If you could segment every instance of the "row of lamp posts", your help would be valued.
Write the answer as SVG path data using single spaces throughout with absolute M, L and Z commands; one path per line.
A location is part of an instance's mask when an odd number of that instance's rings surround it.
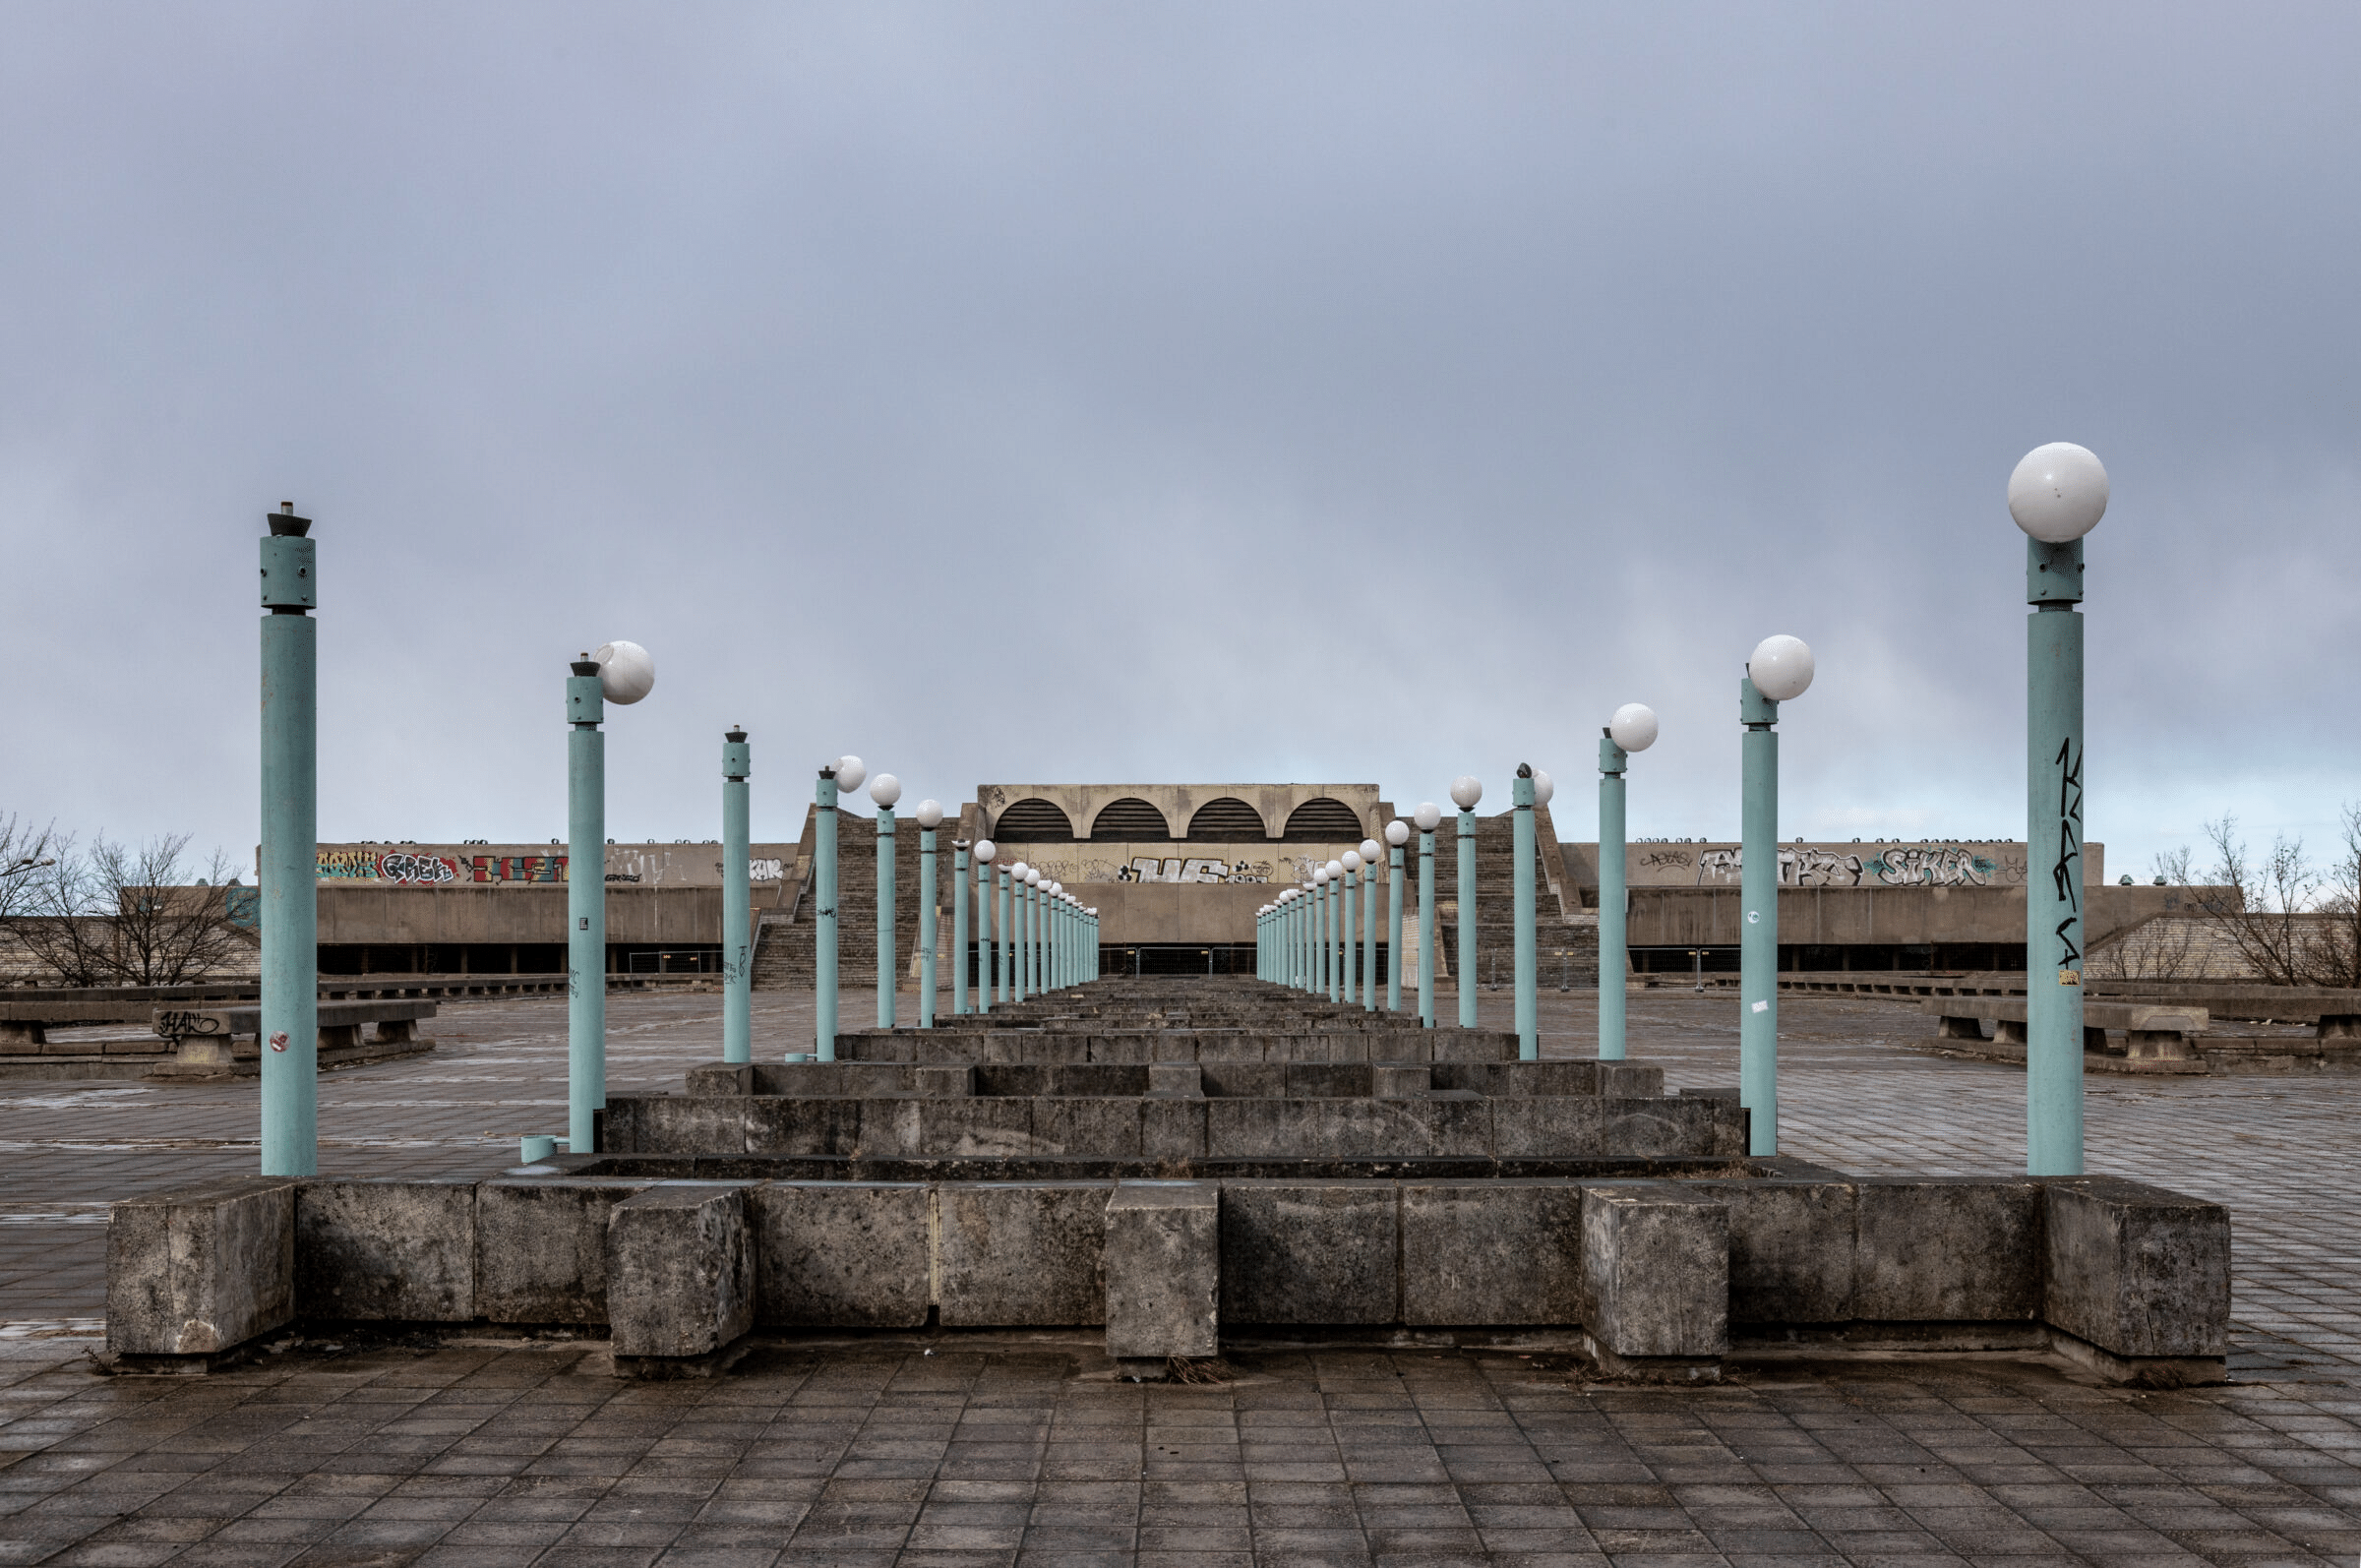
M 2033 450 L 2015 468 L 2007 491 L 2011 515 L 2028 537 L 2028 1171 L 2034 1175 L 2080 1175 L 2084 1167 L 2082 843 L 2084 828 L 2083 539 L 2103 516 L 2110 494 L 2104 465 L 2083 447 L 2059 442 Z M 1757 644 L 1741 676 L 1740 1101 L 1750 1112 L 1750 1154 L 1778 1153 L 1778 721 L 1780 704 L 1802 696 L 1815 676 L 1813 651 L 1795 636 L 1774 635 Z M 1258 972 L 1263 978 L 1335 1000 L 1353 1000 L 1357 983 L 1350 968 L 1353 881 L 1373 842 L 1314 870 L 1308 886 L 1289 887 L 1258 913 Z M 1659 737 L 1658 717 L 1642 703 L 1616 709 L 1600 744 L 1600 874 L 1599 1057 L 1625 1057 L 1628 889 L 1626 883 L 1625 770 Z M 1515 1028 L 1523 1060 L 1538 1056 L 1533 808 L 1549 800 L 1548 775 L 1521 765 L 1513 787 Z M 1458 809 L 1458 1022 L 1476 1027 L 1476 808 L 1482 782 L 1466 775 L 1451 786 Z M 1413 815 L 1420 837 L 1420 1022 L 1433 1027 L 1433 838 L 1441 814 L 1428 802 Z M 1403 821 L 1388 825 L 1394 887 L 1391 953 L 1400 952 Z M 1389 961 L 1387 1009 L 1400 1010 L 1398 967 Z
M 2086 448 L 2059 442 L 2029 452 L 2009 478 L 2008 509 L 2028 539 L 2028 1172 L 2075 1176 L 2083 1170 L 2082 845 L 2084 826 L 2083 539 L 2104 515 L 2110 493 L 2104 466 Z M 261 939 L 261 1167 L 269 1176 L 317 1173 L 317 553 L 309 522 L 287 503 L 269 516 L 262 557 L 259 929 Z M 636 703 L 653 688 L 653 663 L 638 645 L 618 640 L 573 662 L 567 683 L 569 805 L 569 1108 L 567 1135 L 525 1138 L 524 1159 L 594 1149 L 605 1099 L 604 702 Z M 1759 643 L 1742 676 L 1741 1101 L 1752 1112 L 1752 1153 L 1777 1153 L 1777 720 L 1780 703 L 1800 696 L 1814 676 L 1811 650 L 1792 636 Z M 1280 984 L 1375 1009 L 1375 861 L 1388 856 L 1390 953 L 1400 953 L 1406 823 L 1387 825 L 1385 851 L 1368 839 L 1257 912 L 1258 974 Z M 1022 863 L 996 874 L 994 844 L 975 843 L 976 1013 L 1096 976 L 1098 912 Z M 1615 712 L 1600 745 L 1601 928 L 1599 1056 L 1624 1055 L 1624 768 L 1658 737 L 1656 715 L 1637 703 Z M 736 727 L 724 739 L 724 1059 L 751 1060 L 750 746 Z M 832 1060 L 837 1030 L 837 794 L 867 777 L 858 757 L 844 756 L 818 770 L 815 880 L 817 1057 Z M 1521 765 L 1514 784 L 1516 1025 L 1522 1058 L 1537 1056 L 1534 808 L 1549 800 L 1548 775 Z M 1476 1025 L 1475 814 L 1482 784 L 1472 776 L 1457 780 L 1459 1024 Z M 893 815 L 899 781 L 878 779 L 878 1025 L 894 1027 Z M 1442 814 L 1430 802 L 1418 808 L 1422 1024 L 1433 1027 L 1433 841 Z M 937 804 L 921 803 L 921 1028 L 933 1027 Z M 969 844 L 954 842 L 954 1014 L 968 1013 Z M 1389 961 L 1385 1007 L 1400 1010 L 1400 978 Z

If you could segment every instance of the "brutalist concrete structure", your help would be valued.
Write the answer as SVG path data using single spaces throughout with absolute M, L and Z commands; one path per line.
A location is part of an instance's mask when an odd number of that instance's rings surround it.
M 2218 1379 L 2227 1348 L 2229 1225 L 2221 1207 L 2116 1179 L 1863 1178 L 1790 1159 L 1747 1159 L 1743 1114 L 1727 1096 L 1670 1094 L 1646 1063 L 1517 1062 L 1509 1035 L 1417 1027 L 1245 981 L 1102 982 L 948 1028 L 845 1034 L 837 1062 L 700 1067 L 676 1094 L 614 1100 L 607 1149 L 466 1182 L 330 1179 L 215 1184 L 119 1206 L 110 1240 L 110 1344 L 137 1366 L 198 1365 L 297 1320 L 606 1331 L 627 1375 L 719 1372 L 752 1336 L 1049 1328 L 1101 1331 L 1119 1367 L 1142 1377 L 1236 1343 L 1303 1340 L 1544 1346 L 1585 1351 L 1608 1376 L 1711 1381 L 1734 1358 L 1951 1350 L 2063 1354 L 2107 1379 L 2162 1385 Z

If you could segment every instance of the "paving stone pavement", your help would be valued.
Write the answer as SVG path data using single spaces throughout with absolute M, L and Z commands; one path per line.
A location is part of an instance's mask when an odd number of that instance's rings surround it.
M 2225 1201 L 2234 1211 L 2236 1383 L 2159 1395 L 2092 1387 L 2058 1369 L 1984 1358 L 1754 1367 L 1719 1390 L 1646 1391 L 1596 1385 L 1547 1356 L 1275 1348 L 1232 1353 L 1226 1382 L 1142 1388 L 1118 1384 L 1088 1340 L 883 1341 L 765 1349 L 712 1384 L 618 1384 L 595 1343 L 304 1345 L 209 1380 L 104 1378 L 83 1355 L 103 1303 L 103 1203 L 127 1193 L 254 1167 L 254 1086 L 0 1085 L 0 1564 L 627 1565 L 976 1563 L 1772 1565 L 2361 1564 L 2361 1372 L 2351 1214 L 2361 1159 L 2361 1074 L 2089 1082 L 2090 1166 Z M 1814 996 L 1782 1001 L 1785 1149 L 1853 1171 L 2008 1172 L 2023 1160 L 2023 1074 L 1896 1049 L 1933 1024 L 1888 1001 Z M 435 1055 L 322 1078 L 323 1170 L 356 1175 L 494 1171 L 563 1115 L 564 1003 L 523 998 L 447 1006 Z M 609 1068 L 615 1087 L 676 1088 L 684 1065 L 715 1055 L 717 996 L 617 995 Z M 1735 1001 L 1664 991 L 1631 996 L 1633 1050 L 1684 1088 L 1735 1080 Z M 1584 998 L 1544 993 L 1544 1053 L 1588 1055 L 1594 1017 Z M 800 1048 L 809 999 L 757 995 L 757 1051 Z M 1506 1023 L 1507 994 L 1484 994 L 1484 1021 Z

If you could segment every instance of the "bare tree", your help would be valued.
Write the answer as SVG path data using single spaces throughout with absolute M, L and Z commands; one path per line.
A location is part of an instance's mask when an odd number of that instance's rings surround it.
M 2198 907 L 2230 942 L 2253 972 L 2267 984 L 2288 986 L 2301 984 L 2304 912 L 2320 883 L 2306 858 L 2302 841 L 2275 834 L 2270 852 L 2260 860 L 2251 859 L 2245 842 L 2237 836 L 2234 816 L 2227 814 L 2203 828 L 2217 860 L 2209 881 L 2197 894 Z
M 0 921 L 8 920 L 32 907 L 34 879 L 53 865 L 62 848 L 70 847 L 71 840 L 58 834 L 53 823 L 37 829 L 13 813 L 0 817 Z
M 2306 984 L 2338 989 L 2361 988 L 2361 804 L 2347 803 L 2340 810 L 2340 852 L 2337 860 L 2325 869 L 2322 893 L 2302 946 L 2299 971 Z
M 52 863 L 30 876 L 25 908 L 9 921 L 21 942 L 67 985 L 165 986 L 192 982 L 216 971 L 246 943 L 229 919 L 229 862 L 216 851 L 192 884 L 187 860 L 188 834 L 165 834 L 137 847 L 96 835 L 87 853 L 76 851 L 70 838 L 58 838 Z

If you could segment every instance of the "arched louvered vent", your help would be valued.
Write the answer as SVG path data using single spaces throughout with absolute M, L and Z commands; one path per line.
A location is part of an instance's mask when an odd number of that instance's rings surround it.
M 1358 814 L 1342 802 L 1326 797 L 1306 801 L 1292 813 L 1286 824 L 1284 838 L 1290 841 L 1359 839 L 1362 836 L 1362 825 Z
M 1170 840 L 1173 836 L 1172 829 L 1163 813 L 1149 802 L 1138 798 L 1122 798 L 1108 804 L 1093 820 L 1090 834 L 1093 839 L 1132 840 Z
M 996 837 L 1016 842 L 1073 838 L 1073 826 L 1063 811 L 1049 801 L 1037 798 L 1030 798 L 1013 803 L 1001 812 L 994 825 Z
M 1231 796 L 1214 800 L 1199 808 L 1190 820 L 1186 836 L 1190 841 L 1239 843 L 1267 841 L 1267 829 L 1260 814 L 1244 801 Z

